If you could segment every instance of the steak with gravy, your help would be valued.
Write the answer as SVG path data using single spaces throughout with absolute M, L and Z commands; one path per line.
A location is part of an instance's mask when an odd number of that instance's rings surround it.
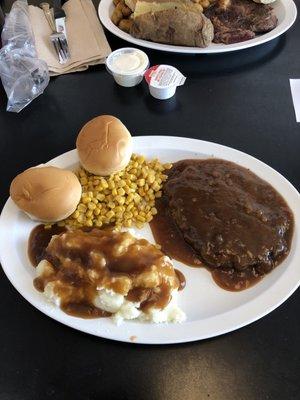
M 227 286 L 234 290 L 239 290 L 250 285 L 250 281 L 265 275 L 278 265 L 289 252 L 294 225 L 293 214 L 283 198 L 272 186 L 247 169 L 228 161 L 213 158 L 204 160 L 185 160 L 177 162 L 169 172 L 169 176 L 164 186 L 164 191 L 162 201 L 166 204 L 169 215 L 175 222 L 185 241 L 192 249 L 200 260 L 215 273 L 223 274 L 223 286 Z M 237 280 L 244 281 L 236 286 Z M 228 281 L 224 283 L 224 273 Z M 231 284 L 234 279 L 234 285 Z

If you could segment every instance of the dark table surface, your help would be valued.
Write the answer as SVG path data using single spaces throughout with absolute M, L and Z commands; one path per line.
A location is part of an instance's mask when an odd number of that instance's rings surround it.
M 300 78 L 300 24 L 298 20 L 293 28 L 280 38 L 258 47 L 230 54 L 207 56 L 186 56 L 147 51 L 151 64 L 166 63 L 176 66 L 187 76 L 186 84 L 177 90 L 177 97 L 167 102 L 159 102 L 150 97 L 145 84 L 129 89 L 118 87 L 102 66 L 83 72 L 54 78 L 44 93 L 18 115 L 5 112 L 6 97 L 0 88 L 0 111 L 1 207 L 7 199 L 10 182 L 15 175 L 26 168 L 46 161 L 73 148 L 78 131 L 85 122 L 96 115 L 107 113 L 118 116 L 134 135 L 171 135 L 191 137 L 225 144 L 253 155 L 276 169 L 300 189 L 300 128 L 295 119 L 288 78 Z M 151 346 L 124 344 L 87 335 L 62 325 L 39 312 L 19 295 L 0 269 L 0 344 L 0 400 L 80 399 L 84 400 L 115 399 L 169 400 L 174 399 L 200 400 L 205 399 L 221 400 L 300 399 L 300 290 L 296 291 L 283 305 L 264 318 L 240 330 L 209 340 L 181 345 Z M 107 34 L 108 39 L 113 49 L 127 44 Z M 4 7 L 12 1 L 6 1 Z

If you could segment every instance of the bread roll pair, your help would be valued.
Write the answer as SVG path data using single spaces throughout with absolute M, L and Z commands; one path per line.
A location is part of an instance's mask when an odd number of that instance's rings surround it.
M 56 222 L 64 219 L 71 215 L 75 210 L 81 198 L 82 188 L 77 176 L 73 172 L 50 166 L 30 168 L 26 170 L 17 176 L 12 182 L 10 188 L 10 196 L 17 206 L 26 213 L 33 219 L 45 222 Z M 131 135 L 121 121 L 114 117 L 106 115 L 103 115 L 88 122 L 81 130 L 77 138 L 76 144 L 80 161 L 85 169 L 90 172 L 97 175 L 104 176 L 110 175 L 125 168 L 129 161 L 132 153 L 132 148 Z

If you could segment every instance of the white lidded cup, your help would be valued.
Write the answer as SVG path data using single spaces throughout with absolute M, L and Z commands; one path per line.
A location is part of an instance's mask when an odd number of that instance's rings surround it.
M 183 85 L 186 79 L 175 67 L 168 65 L 155 65 L 148 69 L 145 73 L 145 79 L 148 84 L 150 93 L 154 98 L 158 99 L 163 100 L 171 98 L 175 94 L 177 87 Z
M 138 49 L 134 48 L 122 48 L 113 52 L 107 57 L 106 62 L 106 67 L 109 73 L 113 75 L 115 81 L 120 85 L 126 87 L 132 87 L 138 85 L 142 80 L 145 72 L 149 66 L 149 61 L 148 57 L 146 53 Z

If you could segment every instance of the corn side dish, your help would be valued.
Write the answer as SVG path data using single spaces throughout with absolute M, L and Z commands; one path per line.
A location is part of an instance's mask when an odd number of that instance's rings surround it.
M 117 228 L 135 226 L 141 229 L 145 222 L 150 222 L 157 211 L 155 207 L 155 199 L 162 196 L 161 190 L 163 182 L 168 178 L 164 171 L 172 168 L 172 164 L 162 164 L 156 159 L 147 161 L 144 156 L 133 154 L 129 163 L 125 169 L 120 172 L 107 177 L 96 176 L 88 172 L 81 168 L 77 173 L 79 179 L 83 189 L 81 200 L 73 214 L 65 220 L 59 222 L 58 225 L 62 226 L 81 227 L 85 226 L 90 227 L 101 227 L 105 225 L 113 225 Z

